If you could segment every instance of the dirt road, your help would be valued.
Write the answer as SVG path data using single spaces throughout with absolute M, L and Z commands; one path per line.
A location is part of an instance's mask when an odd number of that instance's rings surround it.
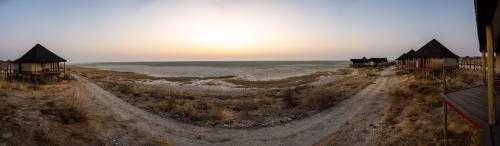
M 256 129 L 228 129 L 201 127 L 183 123 L 170 119 L 158 116 L 133 106 L 99 87 L 90 81 L 80 76 L 75 76 L 80 93 L 84 97 L 88 97 L 93 106 L 105 106 L 103 107 L 94 107 L 110 111 L 115 119 L 141 132 L 147 133 L 158 139 L 164 139 L 174 145 L 288 145 L 314 145 L 342 129 L 345 124 L 349 121 L 363 113 L 368 113 L 376 108 L 383 109 L 383 105 L 373 106 L 369 105 L 380 104 L 380 100 L 386 99 L 387 94 L 384 93 L 392 84 L 395 77 L 390 76 L 392 69 L 385 69 L 372 85 L 370 85 L 354 96 L 339 103 L 331 108 L 306 118 L 294 121 L 281 125 Z M 116 143 L 121 143 L 119 137 Z M 375 121 L 377 116 L 369 116 L 374 117 Z M 369 113 L 373 114 L 380 115 L 375 113 Z

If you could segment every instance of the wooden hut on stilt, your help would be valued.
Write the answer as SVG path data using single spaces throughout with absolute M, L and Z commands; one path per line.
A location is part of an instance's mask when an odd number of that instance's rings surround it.
M 365 57 L 361 58 L 363 59 L 350 59 L 351 63 L 352 62 L 351 66 L 354 67 L 364 67 L 369 65 L 370 60 Z
M 437 40 L 433 39 L 425 45 L 415 52 L 414 58 L 416 64 L 415 66 L 417 71 L 420 73 L 441 75 L 443 71 L 447 73 L 453 73 L 459 69 L 458 59 L 461 58 L 452 52 L 439 42 Z
M 405 61 L 405 59 L 406 53 L 403 54 L 394 60 L 396 60 L 396 65 L 397 69 L 401 70 L 404 69 Z
M 500 73 L 500 58 L 494 58 L 500 55 L 500 49 L 498 49 L 500 41 L 500 14 L 500 4 L 499 0 L 475 0 L 476 20 L 480 49 L 483 59 L 483 73 L 486 77 L 485 79 L 486 85 L 483 85 L 462 90 L 450 92 L 445 92 L 442 97 L 445 103 L 443 107 L 444 115 L 443 124 L 444 122 L 444 144 L 447 145 L 447 112 L 448 112 L 447 108 L 450 107 L 473 125 L 481 130 L 481 145 L 488 146 L 500 146 L 500 125 L 498 121 L 500 120 L 500 111 L 498 107 L 500 105 L 499 94 L 496 93 L 500 91 L 500 85 L 498 81 L 498 73 Z
M 415 56 L 415 52 L 413 49 L 401 55 L 401 56 L 396 59 L 397 60 L 398 68 L 402 70 L 411 71 L 413 71 L 415 68 L 415 61 L 414 54 Z
M 13 75 L 19 78 L 35 80 L 42 79 L 51 78 L 58 78 L 66 76 L 65 68 L 65 64 L 66 60 L 60 57 L 39 44 L 37 44 L 20 58 L 16 60 L 12 63 L 14 67 L 10 67 L 10 72 L 14 72 L 10 75 Z
M 361 58 L 363 59 L 350 59 L 351 63 L 352 62 L 351 66 L 354 67 L 375 67 L 386 66 L 390 65 L 390 64 L 387 59 L 388 58 L 372 58 L 368 59 L 365 57 Z

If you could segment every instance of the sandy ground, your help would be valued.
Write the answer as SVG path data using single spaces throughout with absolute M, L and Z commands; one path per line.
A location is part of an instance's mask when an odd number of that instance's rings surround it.
M 393 83 L 395 77 L 389 75 L 393 70 L 389 68 L 382 72 L 382 76 L 378 77 L 374 83 L 370 85 L 354 96 L 345 100 L 331 108 L 306 118 L 294 121 L 281 125 L 256 129 L 228 129 L 201 127 L 196 126 L 179 122 L 172 119 L 165 118 L 155 115 L 133 106 L 109 93 L 83 77 L 75 76 L 78 82 L 74 83 L 80 88 L 79 93 L 94 103 L 95 109 L 100 109 L 112 113 L 110 118 L 123 124 L 121 127 L 133 128 L 137 131 L 147 133 L 159 139 L 163 139 L 174 145 L 288 145 L 313 145 L 327 138 L 332 136 L 332 133 L 338 132 L 344 129 L 346 123 L 360 117 L 367 113 L 376 117 L 369 116 L 369 121 L 377 121 L 379 114 L 369 112 L 375 111 L 382 111 L 383 106 L 379 100 L 385 99 L 387 90 Z M 126 144 L 127 137 L 133 134 L 133 132 L 123 132 L 121 136 L 112 138 L 118 144 Z M 114 130 L 102 131 L 111 135 L 116 135 L 124 130 Z M 360 134 L 355 131 L 351 135 Z M 368 143 L 360 143 L 360 145 L 364 145 Z
M 369 100 L 365 99 L 360 99 L 359 105 L 353 104 L 357 106 L 362 106 L 362 109 L 357 112 L 351 119 L 346 121 L 344 125 L 335 132 L 322 140 L 316 145 L 351 145 L 349 146 L 358 145 L 375 145 L 374 141 L 376 137 L 375 135 L 382 129 L 380 126 L 383 121 L 381 121 L 381 116 L 385 106 L 387 106 L 390 104 L 388 100 L 390 97 L 389 93 L 388 93 L 392 86 L 396 85 L 399 81 L 397 77 L 393 73 L 387 74 L 381 77 L 386 79 L 381 82 L 375 82 L 375 84 L 381 84 L 377 90 L 377 91 L 365 98 L 370 98 Z
M 163 80 L 151 80 L 140 80 L 135 82 L 148 85 L 158 85 L 166 87 L 173 88 L 180 91 L 195 91 L 208 92 L 215 93 L 215 95 L 243 95 L 256 90 L 261 90 L 258 88 L 240 88 L 233 84 L 217 79 L 213 79 L 196 81 L 192 83 L 183 83 L 171 81 Z M 347 75 L 340 75 L 332 74 L 325 76 L 321 76 L 318 80 L 309 84 L 317 86 L 327 84 L 335 81 L 341 78 L 351 76 L 358 75 L 359 70 L 354 68 L 352 73 Z M 337 69 L 333 70 L 334 71 Z

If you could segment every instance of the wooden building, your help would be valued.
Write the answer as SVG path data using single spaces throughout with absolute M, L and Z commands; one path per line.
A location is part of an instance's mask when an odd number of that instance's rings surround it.
M 14 67 L 10 68 L 15 75 L 18 76 L 43 77 L 50 76 L 61 76 L 65 75 L 65 64 L 66 60 L 60 57 L 39 44 L 37 44 L 25 54 L 21 58 L 17 59 L 12 63 Z
M 361 58 L 363 59 L 350 59 L 351 63 L 352 63 L 351 66 L 354 67 L 368 67 L 381 66 L 385 66 L 389 65 L 387 58 L 372 58 L 368 59 L 365 57 Z
M 401 56 L 396 59 L 398 65 L 397 65 L 399 69 L 410 70 L 414 70 L 415 68 L 415 61 L 414 54 L 415 56 L 415 52 L 413 49 L 401 55 Z
M 385 66 L 389 64 L 388 60 L 386 59 L 388 58 L 370 58 L 369 63 L 369 65 L 374 66 Z
M 396 65 L 397 69 L 404 69 L 405 64 L 406 66 L 405 59 L 406 53 L 403 53 L 402 55 L 395 59 L 396 61 Z
M 361 58 L 363 59 L 350 59 L 351 63 L 352 63 L 351 66 L 354 67 L 363 67 L 368 66 L 369 62 L 369 60 L 365 57 Z
M 499 43 L 500 45 L 500 5 L 499 0 L 475 0 L 476 20 L 479 41 L 480 51 L 482 52 L 483 64 L 482 72 L 486 76 L 485 80 L 486 84 L 479 86 L 457 91 L 450 92 L 446 92 L 442 95 L 445 104 L 444 109 L 444 137 L 447 138 L 447 108 L 450 107 L 473 125 L 481 130 L 481 145 L 490 146 L 500 146 L 500 126 L 499 122 L 500 118 L 500 111 L 498 106 L 500 106 L 499 93 L 500 91 L 499 82 L 495 82 L 498 78 L 498 73 L 500 73 L 500 58 L 495 58 L 495 53 L 497 57 L 500 55 Z M 487 57 L 487 61 L 483 60 Z
M 435 72 L 447 71 L 448 73 L 456 71 L 459 67 L 458 60 L 460 57 L 452 52 L 439 42 L 437 40 L 433 39 L 425 45 L 415 52 L 414 57 L 416 70 L 422 71 Z

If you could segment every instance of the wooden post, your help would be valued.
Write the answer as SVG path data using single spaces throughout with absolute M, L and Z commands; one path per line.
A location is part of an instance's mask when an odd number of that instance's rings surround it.
M 64 74 L 64 78 L 65 80 L 67 76 L 66 75 L 66 69 L 65 62 L 62 64 L 64 64 L 63 68 L 64 72 L 63 70 Z
M 444 117 L 443 121 L 444 127 L 443 131 L 444 141 L 444 146 L 446 146 L 448 145 L 447 128 L 447 106 L 445 101 L 443 99 L 443 108 L 444 112 L 443 110 Z M 443 63 L 442 67 L 443 65 L 442 71 L 443 77 L 442 75 L 443 81 L 443 91 L 445 95 L 447 92 L 447 87 L 446 76 L 446 72 L 444 62 L 444 57 L 443 59 Z
M 492 28 L 491 24 L 487 24 L 486 27 L 486 37 L 487 59 L 487 63 L 488 67 L 487 72 L 488 70 L 488 112 L 489 124 L 492 125 L 496 123 L 495 114 L 495 94 L 494 89 L 495 89 L 494 85 L 495 77 L 494 60 L 493 43 Z
M 487 84 L 487 80 L 486 78 L 487 76 L 486 69 L 487 65 L 486 67 L 487 62 L 486 64 L 486 59 L 485 50 L 487 49 L 483 49 L 482 51 L 482 55 L 481 62 L 482 66 L 481 70 L 482 68 L 483 78 L 483 84 Z
M 447 112 L 448 114 L 447 106 L 444 100 L 443 102 L 443 113 L 444 111 L 443 115 L 444 113 L 443 121 L 444 127 L 443 131 L 444 133 L 443 132 L 444 136 L 443 134 L 444 138 L 444 146 L 447 146 L 448 144 L 447 129 Z

